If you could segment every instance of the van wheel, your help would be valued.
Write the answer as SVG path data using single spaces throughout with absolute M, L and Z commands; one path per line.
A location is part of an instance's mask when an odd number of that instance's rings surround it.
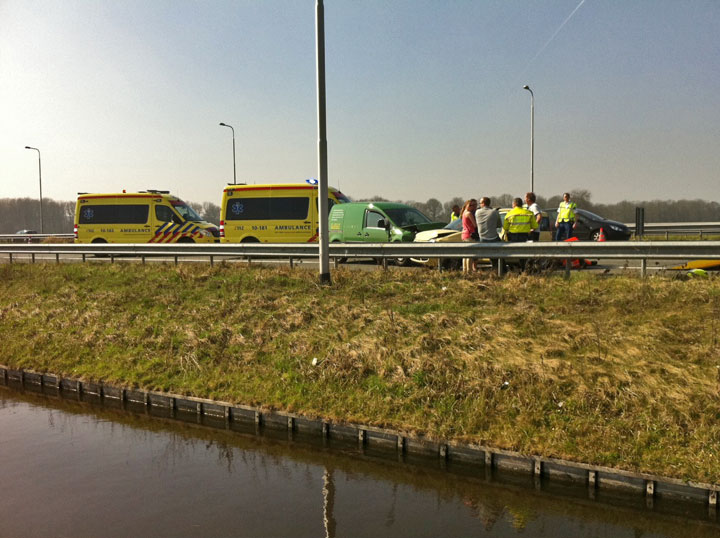
M 195 243 L 195 242 L 192 238 L 188 237 L 180 237 L 182 238 L 178 239 L 177 243 Z
M 257 238 L 253 237 L 247 237 L 242 239 L 241 243 L 258 243 L 260 242 Z
M 100 238 L 96 238 L 90 243 L 97 244 L 105 244 L 108 242 L 104 239 Z M 104 258 L 109 256 L 105 254 L 104 254 L 95 254 L 94 256 L 97 258 Z

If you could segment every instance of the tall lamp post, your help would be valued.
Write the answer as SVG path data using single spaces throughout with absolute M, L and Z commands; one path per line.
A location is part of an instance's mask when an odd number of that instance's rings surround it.
M 40 233 L 43 234 L 44 232 L 43 205 L 42 200 L 42 185 L 41 162 L 41 158 L 40 149 L 28 146 L 25 146 L 25 149 L 34 150 L 38 152 L 39 181 L 40 208 Z
M 532 90 L 527 84 L 522 88 L 530 92 L 531 98 L 531 136 L 530 140 L 531 144 L 531 192 L 534 192 L 534 95 Z
M 235 186 L 236 182 L 236 168 L 235 145 L 235 139 L 234 128 L 231 126 L 222 122 L 218 124 L 221 126 L 229 127 L 232 131 L 233 154 L 233 176 L 234 180 L 233 183 Z
M 328 174 L 327 151 L 326 112 L 325 56 L 324 9 L 323 0 L 316 0 L 316 60 L 317 94 L 318 134 L 318 165 L 319 227 L 319 280 L 322 285 L 331 285 L 331 280 L 329 264 L 328 217 Z

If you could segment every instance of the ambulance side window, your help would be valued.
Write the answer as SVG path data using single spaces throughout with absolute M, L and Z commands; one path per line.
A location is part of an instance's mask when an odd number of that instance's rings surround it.
M 157 220 L 161 222 L 172 222 L 179 223 L 179 220 L 170 207 L 163 205 L 155 205 L 155 215 Z

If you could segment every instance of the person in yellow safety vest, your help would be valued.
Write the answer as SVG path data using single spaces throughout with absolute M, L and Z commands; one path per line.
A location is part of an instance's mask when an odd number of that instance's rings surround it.
M 538 223 L 533 214 L 530 210 L 523 208 L 523 200 L 520 198 L 515 198 L 513 202 L 513 209 L 506 214 L 503 223 L 503 229 L 507 232 L 508 241 L 513 242 L 524 242 L 528 240 L 530 236 L 530 232 L 538 229 Z
M 459 205 L 456 204 L 452 206 L 452 211 L 450 217 L 450 222 L 452 222 L 457 219 L 460 218 L 460 209 Z
M 570 201 L 570 193 L 563 193 L 563 201 L 559 204 L 555 227 L 556 225 L 556 241 L 562 241 L 571 238 L 576 222 L 575 210 L 577 209 L 575 202 Z

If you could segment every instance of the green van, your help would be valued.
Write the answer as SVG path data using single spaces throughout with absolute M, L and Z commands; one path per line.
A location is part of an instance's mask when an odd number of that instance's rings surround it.
M 329 215 L 329 242 L 412 242 L 418 232 L 440 228 L 444 227 L 446 223 L 432 221 L 417 209 L 401 203 L 383 202 L 352 202 L 333 206 Z M 396 261 L 404 266 L 409 260 L 402 258 Z

